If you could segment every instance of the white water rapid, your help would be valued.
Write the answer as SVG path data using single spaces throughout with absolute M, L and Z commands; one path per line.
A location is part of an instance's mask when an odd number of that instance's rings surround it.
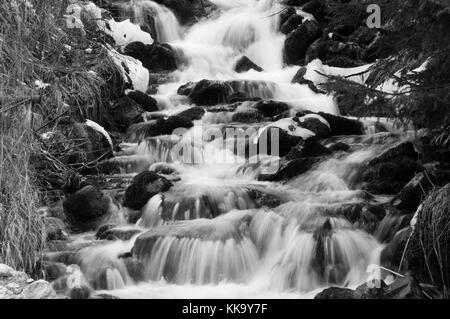
M 138 173 L 145 169 L 171 169 L 174 186 L 168 192 L 153 197 L 142 210 L 142 215 L 135 225 L 122 225 L 138 232 L 131 239 L 83 249 L 79 254 L 79 264 L 87 281 L 99 291 L 125 298 L 309 298 L 325 287 L 340 286 L 356 287 L 368 279 L 367 266 L 378 263 L 381 245 L 376 238 L 349 221 L 339 211 L 344 205 L 356 205 L 372 200 L 354 185 L 355 176 L 361 167 L 384 147 L 375 143 L 361 147 L 362 141 L 356 141 L 353 153 L 339 152 L 315 165 L 307 172 L 285 183 L 258 181 L 258 176 L 266 170 L 272 160 L 270 156 L 250 165 L 238 154 L 227 148 L 221 148 L 222 138 L 211 141 L 196 148 L 209 162 L 192 165 L 188 164 L 171 152 L 175 144 L 163 136 L 142 141 L 138 139 L 124 146 L 122 154 L 115 160 L 123 162 L 124 174 Z M 226 81 L 234 80 L 247 95 L 285 102 L 290 106 L 292 115 L 301 110 L 321 111 L 337 115 L 339 111 L 332 96 L 315 93 L 306 85 L 292 84 L 291 80 L 300 67 L 284 67 L 283 62 L 283 44 L 286 37 L 279 32 L 279 16 L 282 6 L 275 0 L 209 0 L 220 9 L 189 27 L 182 27 L 170 9 L 150 1 L 134 1 L 120 4 L 122 17 L 132 17 L 135 23 L 152 25 L 147 18 L 151 12 L 158 41 L 167 42 L 176 50 L 180 63 L 178 70 L 169 74 L 168 79 L 153 96 L 165 115 L 175 114 L 193 106 L 188 99 L 177 94 L 177 89 L 188 82 L 197 82 L 203 79 Z M 183 138 L 194 136 L 194 132 L 240 125 L 232 123 L 230 111 L 205 114 Z M 235 63 L 244 55 L 261 67 L 263 71 L 234 72 Z M 281 205 L 272 209 L 259 205 L 253 196 L 255 192 L 280 198 Z M 263 127 L 268 123 L 259 123 L 245 126 Z M 287 121 L 280 121 L 280 127 L 289 126 Z M 132 260 L 122 257 L 132 252 Z M 140 275 L 136 277 L 136 267 L 140 268 Z M 217 156 L 226 161 L 213 161 Z M 246 109 L 245 102 L 239 108 Z

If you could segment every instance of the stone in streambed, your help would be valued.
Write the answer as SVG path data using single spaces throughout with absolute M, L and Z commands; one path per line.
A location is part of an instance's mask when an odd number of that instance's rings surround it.
M 129 186 L 126 191 L 125 196 L 124 206 L 134 210 L 139 210 L 146 205 L 149 200 L 155 195 L 159 193 L 168 191 L 173 185 L 172 183 L 165 178 L 153 172 L 147 171 L 136 176 L 133 180 L 132 185 Z
M 110 113 L 115 127 L 121 131 L 124 132 L 130 125 L 144 121 L 143 120 L 143 113 L 145 112 L 138 103 L 137 103 L 131 98 L 127 96 L 123 96 L 116 101 L 111 107 Z
M 176 116 L 183 117 L 191 121 L 200 120 L 206 112 L 204 109 L 205 108 L 200 107 L 196 106 L 198 107 L 193 107 L 181 112 L 177 114 L 176 115 Z
M 156 42 L 150 45 L 148 44 L 144 44 L 141 42 L 132 42 L 126 46 L 124 50 L 124 54 L 128 55 L 141 61 L 144 67 L 148 69 L 149 71 L 157 73 L 160 72 L 171 72 L 177 70 L 177 65 L 175 53 L 171 46 L 167 44 L 162 44 Z
M 302 24 L 295 30 L 290 33 L 287 37 L 284 44 L 284 59 L 287 64 L 292 65 L 298 65 L 302 63 L 305 58 L 308 47 L 319 37 L 321 32 L 317 22 L 313 21 L 307 21 Z
M 295 13 L 294 13 L 281 25 L 280 30 L 283 34 L 287 35 L 291 32 L 299 27 L 303 22 L 304 18 L 301 16 Z
M 109 200 L 105 197 L 101 191 L 90 185 L 89 185 L 67 198 L 63 205 L 66 217 L 70 225 L 77 230 L 84 231 L 94 230 L 109 217 Z
M 146 112 L 155 112 L 159 110 L 158 105 L 156 100 L 147 94 L 143 93 L 139 91 L 131 91 L 127 93 L 127 96 L 133 100 L 138 104 L 139 104 L 142 109 Z
M 241 73 L 247 72 L 251 70 L 254 70 L 258 72 L 262 72 L 264 70 L 263 69 L 252 61 L 246 56 L 243 56 L 237 61 L 235 66 L 234 69 L 236 72 Z
M 66 230 L 66 225 L 61 219 L 52 217 L 44 217 L 45 232 L 46 236 L 46 240 L 50 241 L 55 240 L 67 240 L 68 236 Z
M 127 139 L 134 142 L 141 141 L 147 138 L 166 135 L 171 135 L 178 129 L 191 129 L 194 125 L 192 121 L 185 117 L 179 116 L 172 116 L 167 118 L 160 118 L 160 119 L 142 123 L 135 124 L 129 127 L 127 134 Z
M 229 83 L 217 81 L 206 80 L 202 80 L 196 84 L 190 91 L 188 95 L 192 102 L 200 106 L 211 106 L 219 104 L 226 103 L 231 95 L 234 91 L 232 87 Z

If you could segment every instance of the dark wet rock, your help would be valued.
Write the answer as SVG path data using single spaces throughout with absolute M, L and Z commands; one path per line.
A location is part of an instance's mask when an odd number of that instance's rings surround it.
M 252 61 L 246 56 L 242 56 L 237 62 L 234 68 L 236 72 L 241 73 L 247 72 L 252 69 L 258 72 L 262 72 L 264 70 L 263 69 Z
M 346 288 L 332 287 L 324 290 L 320 293 L 316 295 L 314 299 L 341 299 L 339 300 L 348 299 L 360 299 L 354 290 L 353 290 Z
M 331 151 L 335 152 L 339 152 L 343 151 L 344 152 L 348 152 L 351 148 L 351 146 L 345 143 L 341 142 L 338 142 L 333 144 L 328 147 Z
M 65 214 L 70 226 L 80 231 L 87 231 L 96 229 L 102 222 L 109 217 L 109 200 L 105 197 L 101 191 L 92 186 L 87 186 L 69 197 L 63 204 Z
M 211 106 L 227 102 L 229 98 L 234 91 L 232 87 L 229 83 L 217 81 L 203 80 L 195 85 L 189 93 L 189 97 L 194 104 L 201 106 Z
M 128 273 L 132 279 L 136 282 L 140 282 L 145 280 L 145 265 L 141 262 L 139 260 L 135 259 L 131 257 L 128 257 L 123 260 L 126 266 Z
M 315 117 L 310 117 L 306 116 L 306 117 L 299 118 L 299 126 L 305 129 L 307 129 L 313 132 L 314 133 L 316 138 L 321 139 L 329 137 L 331 135 L 331 131 L 330 127 L 319 119 Z
M 383 249 L 380 256 L 380 261 L 383 266 L 389 269 L 399 269 L 401 265 L 404 270 L 406 264 L 405 256 L 404 254 L 407 243 L 411 235 L 412 230 L 411 227 L 405 227 L 394 235 L 392 241 L 387 244 Z M 403 263 L 402 265 L 399 264 Z
M 320 36 L 320 29 L 317 23 L 313 21 L 306 21 L 295 30 L 290 33 L 287 37 L 285 41 L 284 48 L 285 62 L 290 65 L 297 65 L 301 64 L 305 57 L 308 47 Z
M 253 107 L 263 114 L 263 116 L 268 117 L 274 117 L 282 114 L 288 111 L 289 110 L 289 106 L 285 103 L 271 100 L 263 100 L 258 102 L 253 106 Z
M 368 166 L 372 166 L 379 163 L 384 163 L 389 162 L 399 157 L 405 157 L 409 158 L 413 160 L 418 160 L 418 154 L 415 149 L 414 144 L 408 141 L 409 142 L 401 142 L 391 147 L 385 151 L 381 154 L 377 156 L 368 163 Z
M 150 198 L 159 193 L 168 191 L 172 187 L 172 183 L 165 178 L 153 172 L 147 171 L 138 175 L 133 179 L 133 183 L 127 188 L 125 196 L 124 206 L 135 210 L 139 210 L 147 203 Z
M 361 46 L 367 46 L 371 44 L 374 40 L 377 35 L 378 31 L 378 30 L 364 26 L 360 26 L 356 31 L 349 36 L 348 40 L 356 43 L 360 45 Z
M 132 91 L 127 93 L 127 96 L 137 103 L 145 112 L 155 112 L 159 110 L 158 105 L 156 100 L 150 96 L 144 93 L 137 91 Z
M 379 206 L 371 205 L 363 203 L 356 203 L 354 204 L 347 204 L 341 205 L 334 210 L 333 211 L 334 214 L 345 217 L 349 221 L 357 228 L 365 231 L 372 234 L 376 231 L 380 223 L 386 215 L 386 211 L 383 207 Z
M 362 50 L 358 45 L 352 44 L 344 43 L 328 39 L 318 39 L 309 47 L 306 56 L 305 63 L 308 63 L 316 59 L 319 59 L 325 63 L 323 64 L 329 65 L 337 67 L 347 67 L 360 65 L 356 62 L 348 62 L 348 60 L 353 61 L 357 60 L 360 55 Z M 338 62 L 341 57 L 345 63 L 339 64 Z M 332 65 L 331 65 L 330 61 L 334 61 Z
M 66 225 L 61 219 L 53 217 L 45 217 L 44 220 L 46 239 L 46 240 L 50 241 L 57 240 L 67 240 L 68 236 L 66 232 Z
M 265 119 L 264 115 L 259 111 L 254 109 L 247 109 L 249 110 L 241 111 L 237 112 L 232 115 L 232 122 L 245 123 L 249 124 L 250 123 L 259 123 L 264 121 Z
M 306 80 L 304 77 L 306 74 L 308 70 L 306 67 L 302 66 L 297 72 L 291 82 L 293 83 L 304 84 L 308 84 L 313 82 L 309 80 Z
M 171 46 L 167 44 L 162 44 L 156 42 L 150 45 L 139 42 L 133 42 L 124 47 L 124 54 L 125 54 L 137 59 L 142 62 L 143 66 L 152 72 L 171 72 L 176 70 L 177 66 L 175 53 Z
M 145 112 L 138 103 L 137 103 L 131 98 L 127 96 L 124 96 L 119 99 L 112 105 L 110 113 L 114 123 L 114 126 L 121 131 L 125 131 L 130 125 L 144 121 L 142 115 Z
M 296 7 L 300 7 L 304 5 L 306 3 L 310 1 L 311 0 L 284 0 L 283 3 L 287 6 Z
M 331 114 L 327 113 L 319 112 L 317 114 L 324 118 L 330 125 L 331 132 L 333 136 L 348 135 L 365 135 L 363 124 L 359 121 L 345 118 L 346 117 L 335 116 Z
M 291 149 L 285 158 L 288 160 L 292 160 L 305 158 L 318 157 L 325 156 L 331 154 L 330 150 L 319 143 L 316 138 L 310 138 L 306 140 L 301 140 L 298 144 Z
M 96 239 L 113 241 L 118 240 L 126 241 L 130 239 L 141 232 L 141 230 L 137 228 L 129 226 L 128 227 L 122 226 L 124 227 L 119 227 L 112 225 L 102 225 L 98 230 L 95 236 Z
M 326 13 L 326 9 L 327 9 L 326 5 L 326 1 L 322 0 L 311 0 L 306 3 L 302 6 L 302 10 L 305 12 L 312 14 L 317 21 L 321 22 L 324 20 Z
M 402 212 L 390 206 L 386 206 L 386 214 L 380 224 L 375 234 L 378 241 L 382 243 L 388 243 L 392 241 L 396 233 L 402 229 L 409 227 L 414 214 Z
M 192 91 L 196 84 L 195 82 L 189 82 L 179 87 L 177 91 L 177 94 L 185 96 L 188 96 L 191 92 Z
M 430 284 L 442 287 L 449 286 L 450 262 L 450 245 L 448 244 L 450 239 L 450 229 L 448 226 L 450 223 L 450 183 L 445 186 L 435 190 L 430 193 L 422 204 L 413 221 L 414 226 L 414 230 L 407 248 L 406 257 L 407 263 L 413 277 L 421 283 Z
M 277 127 L 268 127 L 260 137 L 259 143 L 267 146 L 267 154 L 273 154 L 273 150 L 271 148 L 272 144 L 272 136 L 279 138 L 275 143 L 278 148 L 279 156 L 284 156 L 290 152 L 293 147 L 297 145 L 303 140 L 301 137 L 292 135 L 288 132 L 284 130 Z M 260 149 L 258 154 L 262 154 L 262 150 Z
M 79 286 L 81 287 L 76 287 L 71 289 L 68 293 L 69 298 L 71 299 L 80 300 L 89 299 L 92 293 L 92 291 L 89 287 L 85 286 Z
M 184 117 L 176 116 L 172 116 L 168 118 L 163 118 L 153 121 L 143 123 L 139 123 L 131 126 L 130 127 L 127 134 L 129 140 L 136 141 L 140 141 L 150 137 L 153 137 L 167 135 L 171 135 L 179 129 L 188 129 L 192 128 L 194 124 L 188 119 Z
M 399 156 L 390 161 L 373 164 L 369 163 L 369 165 L 365 166 L 364 171 L 362 174 L 362 180 L 365 184 L 363 189 L 376 194 L 396 194 L 401 191 L 401 190 L 415 174 L 419 172 L 423 169 L 416 161 L 408 157 Z
M 280 30 L 283 34 L 287 35 L 291 32 L 299 27 L 302 23 L 304 18 L 301 16 L 295 13 L 294 13 L 281 25 Z
M 267 193 L 254 189 L 250 189 L 249 194 L 250 198 L 255 202 L 258 207 L 262 207 L 275 208 L 281 205 L 282 201 L 276 196 L 272 194 Z
M 51 282 L 56 280 L 66 275 L 67 273 L 67 267 L 66 265 L 62 263 L 45 261 L 40 261 L 42 262 L 38 262 L 37 267 L 40 270 L 40 274 L 38 274 L 38 277 L 42 277 L 46 280 Z
M 199 120 L 202 118 L 206 111 L 201 107 L 194 107 L 190 108 L 177 114 L 176 115 L 176 116 L 181 117 L 183 117 L 191 121 Z
M 278 171 L 274 173 L 269 173 L 271 174 L 265 173 L 259 175 L 258 180 L 263 181 L 283 181 L 291 179 L 304 173 L 311 169 L 314 165 L 320 162 L 320 158 L 302 158 L 289 161 L 284 159 L 280 160 L 279 167 Z
M 294 7 L 288 6 L 284 8 L 284 10 L 280 13 L 279 20 L 279 24 L 280 30 L 282 26 L 291 16 L 296 14 L 296 10 Z
M 416 175 L 396 196 L 393 200 L 392 203 L 395 208 L 406 211 L 413 212 L 418 208 L 422 200 L 429 192 L 437 182 L 433 175 L 429 174 L 425 171 Z

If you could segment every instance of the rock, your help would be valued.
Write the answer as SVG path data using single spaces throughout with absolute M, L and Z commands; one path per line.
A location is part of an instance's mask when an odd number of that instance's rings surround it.
M 55 299 L 56 297 L 56 293 L 48 282 L 43 280 L 38 280 L 26 286 L 23 290 L 21 294 L 22 297 L 23 295 L 23 299 Z
M 127 189 L 125 195 L 125 200 L 123 205 L 134 210 L 139 210 L 147 203 L 150 198 L 159 193 L 168 191 L 173 185 L 172 183 L 165 178 L 153 172 L 147 171 L 136 176 L 133 180 L 132 184 Z
M 354 44 L 344 43 L 328 39 L 317 39 L 308 49 L 306 55 L 305 63 L 309 63 L 316 59 L 320 59 L 324 64 L 337 67 L 353 67 L 359 65 L 356 61 L 361 54 L 362 49 L 358 46 Z M 337 63 L 342 60 L 345 63 Z M 330 61 L 334 61 L 331 64 Z
M 329 211 L 335 215 L 346 217 L 345 218 L 349 221 L 357 228 L 365 231 L 370 234 L 375 233 L 380 223 L 386 215 L 386 211 L 383 207 L 371 205 L 364 203 L 356 203 L 354 204 L 346 204 L 340 205 L 336 208 Z
M 299 27 L 303 22 L 303 17 L 295 13 L 294 13 L 281 25 L 280 30 L 283 34 L 287 35 L 291 32 Z
M 112 105 L 110 113 L 114 122 L 114 126 L 121 131 L 125 132 L 128 127 L 133 124 L 138 123 L 143 121 L 143 116 L 144 110 L 131 98 L 127 96 L 124 96 L 120 98 Z
M 85 286 L 81 286 L 79 287 L 75 287 L 71 289 L 70 290 L 68 294 L 69 298 L 71 299 L 80 300 L 89 299 L 92 293 L 91 289 L 89 287 Z
M 285 103 L 271 100 L 264 100 L 257 102 L 253 107 L 260 112 L 265 117 L 274 117 L 282 114 L 287 112 L 289 110 L 289 106 Z
M 131 141 L 141 141 L 147 138 L 152 137 L 167 135 L 171 135 L 178 129 L 191 129 L 194 125 L 190 120 L 184 117 L 176 116 L 172 116 L 168 118 L 163 118 L 153 121 L 142 123 L 136 124 L 132 126 L 128 129 L 127 135 L 127 139 Z
M 0 264 L 0 278 L 6 278 L 11 277 L 14 270 L 10 267 L 4 264 Z
M 349 36 L 348 40 L 352 42 L 356 43 L 361 46 L 367 46 L 371 44 L 377 35 L 378 31 L 376 29 L 370 28 L 366 26 L 360 26 L 356 31 Z
M 425 172 L 421 172 L 414 177 L 396 196 L 393 200 L 392 203 L 394 207 L 400 210 L 404 210 L 410 212 L 415 212 L 419 206 L 422 200 L 428 193 L 433 187 L 436 183 L 436 179 L 432 175 Z
M 341 142 L 338 142 L 333 144 L 328 147 L 332 152 L 341 152 L 339 151 L 348 152 L 351 148 L 351 146 L 345 143 Z
M 358 295 L 357 295 L 355 291 L 347 288 L 332 287 L 324 290 L 320 293 L 316 295 L 314 299 L 360 299 Z
M 176 115 L 176 116 L 181 117 L 183 117 L 191 121 L 200 120 L 201 120 L 204 114 L 205 114 L 205 110 L 201 107 L 194 107 L 190 108 L 177 114 Z
M 296 10 L 294 7 L 290 6 L 286 6 L 282 12 L 280 13 L 279 20 L 279 27 L 281 28 L 282 26 L 291 16 L 296 14 Z
M 104 225 L 100 227 L 95 236 L 99 240 L 108 240 L 112 241 L 117 240 L 125 241 L 130 240 L 134 236 L 143 231 L 138 228 L 130 226 L 117 227 L 114 225 Z
M 179 87 L 177 91 L 177 94 L 184 96 L 188 96 L 196 85 L 196 83 L 194 82 L 189 82 Z
M 284 181 L 289 180 L 306 172 L 312 168 L 316 164 L 320 161 L 320 158 L 301 158 L 293 160 L 288 160 L 284 159 L 280 160 L 279 168 L 277 172 L 273 173 L 268 173 L 270 174 L 264 173 L 260 174 L 258 178 L 259 181 Z
M 409 158 L 415 161 L 418 159 L 418 154 L 415 149 L 414 145 L 410 141 L 406 142 L 401 142 L 393 146 L 386 150 L 381 154 L 370 161 L 366 166 L 372 166 L 381 163 L 385 163 L 390 162 L 395 159 L 399 157 L 404 157 Z
M 92 296 L 88 299 L 105 300 L 120 300 L 120 298 L 112 295 L 106 294 L 96 294 Z
M 267 153 L 272 155 L 273 151 L 271 149 L 272 143 L 271 139 L 272 135 L 277 136 L 278 134 L 278 142 L 276 143 L 278 147 L 279 156 L 284 156 L 290 152 L 292 148 L 302 141 L 302 137 L 292 135 L 287 131 L 283 129 L 276 127 L 269 127 L 265 132 L 267 139 L 267 141 L 262 141 L 262 143 L 267 142 Z M 261 149 L 260 149 L 258 154 L 262 154 Z
M 252 69 L 258 72 L 262 72 L 263 70 L 262 68 L 257 65 L 246 56 L 243 56 L 237 61 L 235 66 L 234 69 L 236 72 L 241 73 L 247 72 Z
M 331 154 L 331 151 L 327 148 L 323 146 L 318 142 L 316 138 L 310 138 L 306 140 L 302 140 L 294 147 L 293 147 L 285 157 L 288 160 L 305 159 L 303 158 L 319 157 Z
M 45 261 L 41 261 L 38 265 L 43 276 L 45 280 L 52 282 L 58 279 L 67 275 L 67 267 L 65 264 L 56 262 Z
M 99 190 L 92 186 L 87 186 L 69 197 L 63 204 L 65 215 L 70 225 L 77 230 L 84 231 L 95 230 L 103 221 L 109 217 L 109 200 Z
M 331 134 L 331 130 L 329 124 L 323 118 L 316 116 L 312 115 L 306 115 L 306 116 L 299 118 L 299 126 L 303 128 L 307 129 L 315 133 L 315 137 L 318 139 L 328 138 Z
M 421 171 L 422 167 L 413 160 L 407 157 L 398 157 L 388 162 L 384 162 L 373 164 L 370 163 L 363 168 L 364 170 L 362 174 L 362 181 L 366 184 L 361 188 L 375 194 L 387 194 L 394 195 L 401 191 L 401 190 L 415 174 Z
M 249 194 L 250 198 L 259 206 L 257 207 L 262 207 L 275 208 L 281 205 L 282 203 L 280 199 L 274 195 L 260 191 L 255 189 L 250 189 Z
M 150 45 L 139 42 L 133 42 L 124 47 L 124 54 L 128 55 L 142 62 L 143 66 L 150 71 L 155 73 L 162 72 L 171 72 L 177 70 L 177 65 L 175 53 L 171 46 L 167 44 L 162 44 L 156 42 Z
M 127 96 L 133 100 L 135 102 L 146 112 L 155 112 L 159 110 L 157 102 L 155 99 L 148 95 L 139 91 L 131 91 L 127 93 Z
M 44 219 L 46 238 L 46 240 L 50 241 L 55 240 L 67 240 L 68 236 L 66 232 L 66 225 L 61 219 L 52 217 L 45 217 Z
M 265 117 L 264 116 L 260 111 L 253 109 L 247 109 L 249 110 L 241 111 L 237 112 L 232 115 L 232 122 L 244 123 L 248 124 L 253 123 L 259 123 L 265 121 Z
M 326 5 L 324 0 L 311 0 L 306 3 L 301 7 L 304 12 L 312 14 L 317 21 L 321 22 L 324 20 L 326 13 Z
M 231 95 L 234 92 L 232 87 L 230 84 L 218 81 L 202 80 L 196 84 L 190 92 L 189 97 L 194 104 L 201 106 L 211 106 L 219 104 L 226 103 Z
M 331 133 L 333 136 L 348 135 L 365 135 L 363 124 L 356 120 L 348 119 L 344 117 L 335 116 L 331 114 L 327 113 L 319 112 L 317 114 L 325 119 L 330 125 Z
M 320 29 L 317 22 L 311 21 L 306 21 L 295 30 L 290 33 L 287 37 L 284 44 L 284 58 L 286 63 L 290 65 L 299 65 L 304 61 L 308 47 L 318 38 L 320 37 Z
M 420 283 L 431 284 L 440 287 L 449 287 L 450 259 L 450 245 L 448 244 L 450 239 L 450 230 L 448 226 L 450 223 L 450 184 L 447 185 L 430 193 L 422 204 L 412 221 L 414 230 L 406 252 L 406 260 L 412 276 Z

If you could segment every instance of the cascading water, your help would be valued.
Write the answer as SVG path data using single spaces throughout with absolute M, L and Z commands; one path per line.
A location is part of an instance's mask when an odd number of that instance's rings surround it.
M 318 289 L 332 285 L 355 286 L 367 280 L 367 266 L 378 261 L 381 244 L 373 236 L 358 228 L 339 212 L 341 206 L 362 203 L 368 194 L 357 189 L 355 174 L 382 146 L 358 148 L 352 153 L 338 153 L 316 164 L 310 171 L 284 183 L 257 181 L 270 157 L 250 165 L 242 162 L 240 155 L 220 146 L 224 140 L 220 138 L 202 143 L 194 150 L 210 160 L 219 154 L 223 161 L 188 164 L 173 151 L 176 143 L 171 137 L 161 136 L 144 140 L 137 132 L 131 144 L 124 144 L 122 154 L 112 161 L 118 161 L 124 173 L 137 173 L 149 169 L 166 171 L 178 182 L 168 192 L 153 197 L 142 210 L 137 226 L 140 233 L 127 240 L 85 249 L 79 252 L 79 263 L 86 278 L 96 289 L 108 289 L 108 293 L 127 298 L 205 297 L 254 298 L 291 298 L 306 297 Z M 202 20 L 183 32 L 171 11 L 151 1 L 134 1 L 121 5 L 123 13 L 130 12 L 141 24 L 151 12 L 155 12 L 158 41 L 170 42 L 184 62 L 180 69 L 172 73 L 168 82 L 160 86 L 154 97 L 165 105 L 168 114 L 187 109 L 191 104 L 175 92 L 184 83 L 205 79 L 228 81 L 240 91 L 252 96 L 284 101 L 291 107 L 291 111 L 310 110 L 339 114 L 334 100 L 329 96 L 315 93 L 305 85 L 290 83 L 298 68 L 283 67 L 283 43 L 285 36 L 278 32 L 280 6 L 276 0 L 223 1 L 210 0 L 221 9 L 213 18 Z M 182 143 L 203 142 L 195 133 L 232 124 L 226 111 L 220 114 L 208 112 L 182 138 Z M 253 197 L 254 191 L 278 197 L 283 202 L 276 209 L 262 208 Z M 234 64 L 244 54 L 265 70 L 235 73 Z M 140 275 L 136 276 L 136 267 L 129 268 L 130 256 L 141 268 Z M 258 128 L 268 123 L 259 123 Z

